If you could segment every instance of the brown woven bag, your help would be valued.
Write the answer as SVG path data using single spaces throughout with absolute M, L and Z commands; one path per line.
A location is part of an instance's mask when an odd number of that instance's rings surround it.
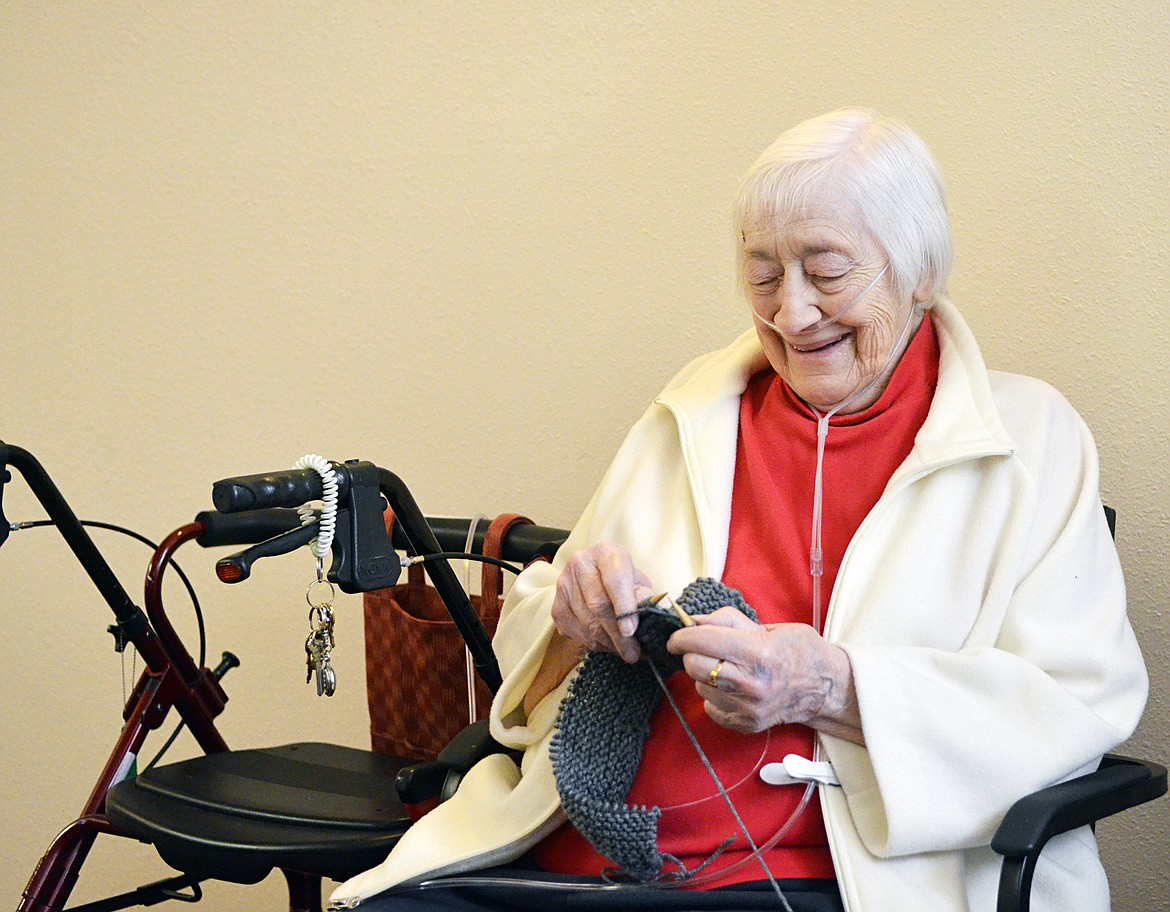
M 367 687 L 373 751 L 416 760 L 431 760 L 469 721 L 465 643 L 437 591 L 425 581 L 422 564 L 409 567 L 407 583 L 363 594 Z M 503 584 L 501 569 L 482 563 L 481 594 L 470 599 L 489 636 L 494 635 L 500 613 Z M 484 539 L 483 554 L 499 559 L 501 542 L 511 526 L 533 521 L 517 514 L 504 514 L 493 520 Z M 485 684 L 476 678 L 476 718 L 486 718 L 492 698 Z M 395 519 L 389 508 L 385 514 L 388 535 Z

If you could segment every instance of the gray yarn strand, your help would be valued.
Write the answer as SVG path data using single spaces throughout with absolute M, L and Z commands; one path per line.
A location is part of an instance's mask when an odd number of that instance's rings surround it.
M 665 651 L 666 639 L 683 624 L 673 609 L 646 601 L 638 605 L 639 623 L 636 635 L 647 660 L 630 666 L 613 653 L 592 652 L 587 655 L 563 702 L 549 752 L 565 815 L 600 853 L 615 862 L 624 874 L 643 884 L 681 882 L 698 871 L 689 871 L 675 858 L 660 853 L 657 843 L 658 822 L 662 813 L 659 807 L 629 806 L 624 801 L 636 777 L 652 713 L 663 692 L 781 901 L 785 912 L 793 912 L 709 761 L 665 685 L 663 676 L 682 669 L 682 659 Z M 686 587 L 676 601 L 690 615 L 708 614 L 730 604 L 755 622 L 756 614 L 737 591 L 712 578 L 700 578 Z M 676 864 L 680 871 L 666 871 L 668 864 Z M 711 862 L 714 856 L 701 864 L 700 869 Z
M 760 851 L 739 814 L 730 796 L 702 748 L 665 683 L 657 667 L 650 661 L 650 666 L 659 685 L 701 761 L 709 774 L 730 811 L 736 823 L 764 872 L 769 883 L 779 899 L 786 912 L 793 912 L 782 890 L 772 874 Z

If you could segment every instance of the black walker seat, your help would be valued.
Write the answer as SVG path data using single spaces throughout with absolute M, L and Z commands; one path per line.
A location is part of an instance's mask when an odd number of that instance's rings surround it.
M 113 826 L 155 846 L 162 859 L 173 868 L 200 878 L 248 884 L 260 882 L 276 868 L 342 881 L 380 863 L 412 822 L 394 785 L 401 769 L 414 761 L 331 744 L 308 742 L 269 748 L 221 752 L 151 769 L 114 787 L 107 796 L 106 813 Z

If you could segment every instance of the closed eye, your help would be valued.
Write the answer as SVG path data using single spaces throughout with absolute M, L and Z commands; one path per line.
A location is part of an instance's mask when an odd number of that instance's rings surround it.
M 749 274 L 747 280 L 750 287 L 754 290 L 764 292 L 774 290 L 778 285 L 781 279 L 780 275 L 773 273 L 760 273 L 753 275 Z
M 813 283 L 823 286 L 831 284 L 847 277 L 853 270 L 854 264 L 849 258 L 832 251 L 821 251 L 807 259 L 804 263 L 804 269 L 805 273 Z

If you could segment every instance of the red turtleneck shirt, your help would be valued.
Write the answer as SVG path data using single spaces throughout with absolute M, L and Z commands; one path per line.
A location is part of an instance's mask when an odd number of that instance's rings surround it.
M 818 419 L 771 368 L 752 377 L 742 396 L 728 548 L 722 582 L 740 591 L 764 623 L 813 622 L 812 583 L 809 568 Z M 824 458 L 822 528 L 824 556 L 822 622 L 842 558 L 851 539 L 910 450 L 929 409 L 937 380 L 939 345 L 930 320 L 925 318 L 878 401 L 861 413 L 831 417 Z M 640 768 L 625 803 L 662 807 L 658 847 L 693 871 L 729 840 L 733 840 L 702 873 L 727 871 L 701 886 L 714 887 L 766 878 L 666 699 L 661 701 L 653 714 Z M 747 735 L 722 729 L 706 717 L 692 679 L 678 672 L 666 683 L 757 845 L 763 845 L 785 824 L 801 801 L 806 786 L 771 786 L 759 779 L 759 768 L 790 753 L 812 757 L 813 731 L 802 725 L 781 725 L 762 733 Z M 814 795 L 790 831 L 763 855 L 774 878 L 835 878 L 819 803 Z M 545 870 L 594 876 L 613 865 L 567 823 L 533 849 L 533 859 Z

